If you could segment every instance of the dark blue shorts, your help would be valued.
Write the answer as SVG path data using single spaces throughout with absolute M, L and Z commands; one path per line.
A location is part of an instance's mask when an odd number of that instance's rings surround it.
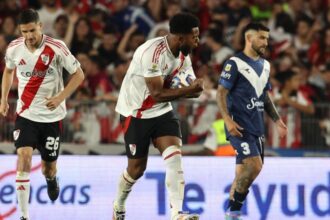
M 242 161 L 247 158 L 256 156 L 260 156 L 263 162 L 264 158 L 264 144 L 265 140 L 264 136 L 258 137 L 253 135 L 247 134 L 243 134 L 243 137 L 235 137 L 231 136 L 228 138 L 231 144 L 234 148 L 236 152 L 236 164 L 240 164 L 244 163 Z

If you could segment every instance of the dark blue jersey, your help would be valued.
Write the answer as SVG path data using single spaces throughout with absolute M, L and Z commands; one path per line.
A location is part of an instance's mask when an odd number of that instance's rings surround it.
M 227 98 L 227 105 L 229 114 L 231 115 L 234 121 L 244 128 L 243 133 L 251 134 L 259 137 L 260 136 L 264 135 L 264 121 L 263 117 L 264 107 L 264 100 L 266 91 L 270 89 L 269 77 L 270 69 L 270 65 L 268 61 L 262 58 L 255 60 L 246 56 L 242 51 L 225 62 L 219 81 L 220 84 L 229 90 Z M 228 132 L 226 129 L 227 137 L 230 137 Z

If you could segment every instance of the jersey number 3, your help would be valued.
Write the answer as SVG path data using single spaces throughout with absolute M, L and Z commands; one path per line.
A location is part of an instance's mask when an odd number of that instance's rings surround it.
M 246 142 L 245 142 L 241 143 L 241 145 L 242 149 L 243 147 L 243 151 L 242 151 L 244 155 L 249 155 L 251 152 L 249 146 L 250 145 Z

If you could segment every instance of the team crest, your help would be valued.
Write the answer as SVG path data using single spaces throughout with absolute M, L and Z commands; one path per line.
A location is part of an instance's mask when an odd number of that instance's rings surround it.
M 18 130 L 14 130 L 13 135 L 14 140 L 16 141 L 18 138 L 20 134 L 20 129 L 16 129 Z
M 228 64 L 226 65 L 224 70 L 228 72 L 228 70 L 229 72 L 231 68 L 231 64 Z
M 41 57 L 41 59 L 44 64 L 44 65 L 48 65 L 50 58 L 48 54 L 42 54 Z
M 132 155 L 134 156 L 136 153 L 136 144 L 129 144 L 129 148 Z

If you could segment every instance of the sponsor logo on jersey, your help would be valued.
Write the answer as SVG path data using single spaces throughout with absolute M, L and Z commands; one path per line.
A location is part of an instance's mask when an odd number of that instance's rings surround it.
M 129 148 L 132 155 L 134 156 L 136 153 L 136 144 L 129 144 Z
M 20 134 L 20 129 L 16 129 L 18 130 L 14 130 L 13 135 L 14 140 L 16 141 L 18 138 Z
M 247 109 L 251 110 L 255 108 L 256 107 L 258 111 L 263 111 L 264 109 L 264 102 L 260 101 L 258 101 L 258 99 L 254 97 L 253 99 L 252 97 L 249 104 L 247 104 Z
M 36 71 L 28 72 L 30 71 L 24 72 L 22 70 L 21 75 L 24 77 L 42 77 L 42 78 L 46 76 L 47 75 L 52 74 L 54 73 L 54 69 L 50 68 L 46 71 Z
M 230 79 L 231 75 L 230 73 L 223 71 L 222 70 L 221 77 L 221 78 L 228 79 Z

